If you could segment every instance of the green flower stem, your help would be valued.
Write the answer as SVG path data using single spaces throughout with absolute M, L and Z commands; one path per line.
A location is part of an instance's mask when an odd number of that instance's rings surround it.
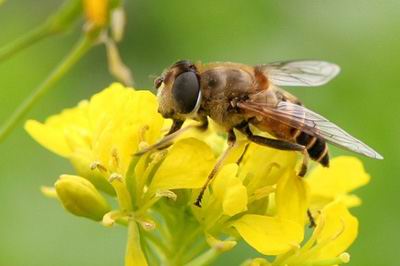
M 126 249 L 125 262 L 125 266 L 146 266 L 148 265 L 144 254 L 141 248 L 141 243 L 140 239 L 139 230 L 136 223 L 134 219 L 129 220 L 128 231 L 128 239 Z
M 114 188 L 116 192 L 120 208 L 123 213 L 130 213 L 130 218 L 128 222 L 128 239 L 126 248 L 125 259 L 125 266 L 147 266 L 148 264 L 145 256 L 142 249 L 142 242 L 140 238 L 140 232 L 138 227 L 133 213 L 132 212 L 133 208 L 132 203 L 129 192 L 123 179 L 120 175 L 116 174 L 112 174 L 109 181 Z
M 127 188 L 126 185 L 123 180 L 122 177 L 117 174 L 111 176 L 109 181 L 115 190 L 120 208 L 121 211 L 125 213 L 129 213 L 133 210 L 132 206 L 132 202 Z
M 40 40 L 51 35 L 52 33 L 50 30 L 49 26 L 47 24 L 43 24 L 27 33 L 19 38 L 11 42 L 0 48 L 0 61 L 3 61 L 11 57 L 17 53 L 25 48 L 26 48 Z
M 212 262 L 220 255 L 228 250 L 230 250 L 234 245 L 230 247 L 225 247 L 217 245 L 214 246 L 185 265 L 186 266 L 197 266 L 208 265 Z M 228 237 L 228 238 L 223 241 L 236 241 L 234 237 Z
M 24 35 L 8 44 L 0 48 L 0 61 L 7 59 L 23 49 L 28 47 L 32 45 L 38 41 L 51 35 L 59 33 L 64 31 L 71 26 L 74 21 L 76 21 L 82 12 L 82 4 L 80 0 L 68 0 L 51 16 L 43 23 Z
M 208 265 L 213 261 L 221 254 L 224 252 L 220 250 L 215 248 L 212 248 L 210 249 L 199 256 L 185 265 L 186 266 L 201 266 Z
M 95 39 L 93 35 L 85 34 L 77 43 L 70 53 L 65 57 L 62 61 L 50 74 L 46 80 L 35 89 L 32 93 L 15 111 L 9 119 L 3 126 L 0 130 L 0 144 L 16 126 L 17 124 L 27 113 L 41 97 L 47 93 L 79 60 L 92 46 L 94 44 L 96 37 Z
M 205 241 L 201 241 L 190 247 L 190 249 L 186 250 L 184 254 L 182 254 L 183 258 L 183 261 L 188 262 L 188 261 L 192 261 L 193 259 L 194 258 L 209 248 L 209 244 Z
M 152 243 L 152 245 L 156 247 L 158 251 L 157 254 L 161 255 L 164 257 L 168 255 L 170 255 L 170 251 L 168 248 L 161 239 L 150 232 L 143 231 L 143 235 L 145 239 Z
M 202 232 L 202 229 L 199 225 L 198 227 L 190 232 L 187 237 L 184 238 L 175 254 L 175 257 L 180 258 L 183 256 L 186 258 L 182 261 L 188 261 L 194 257 L 196 255 L 205 250 L 207 246 L 206 242 L 200 244 L 206 244 L 205 246 L 203 245 L 198 249 L 197 250 L 193 244 L 194 243 L 196 243 L 196 240 Z M 195 255 L 191 257 L 187 257 L 188 253 L 192 253 L 190 252 L 196 249 L 196 251 Z

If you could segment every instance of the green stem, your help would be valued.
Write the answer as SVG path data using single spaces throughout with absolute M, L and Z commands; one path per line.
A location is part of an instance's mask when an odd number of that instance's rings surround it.
M 209 244 L 205 241 L 203 241 L 191 246 L 192 247 L 188 250 L 187 250 L 183 256 L 183 261 L 188 262 L 188 261 L 192 261 L 194 257 L 203 252 L 208 248 L 209 248 Z
M 211 265 L 209 264 L 213 261 L 223 252 L 217 249 L 213 248 L 210 249 L 199 256 L 190 262 L 185 265 L 186 266 L 198 266 Z
M 178 249 L 175 254 L 175 257 L 180 258 L 184 255 L 182 254 L 186 254 L 191 251 L 192 251 L 194 247 L 193 243 L 197 243 L 196 242 L 197 237 L 201 234 L 202 230 L 202 229 L 200 226 L 193 230 L 192 230 L 190 234 L 185 238 L 183 240 L 180 244 Z M 197 255 L 198 253 L 203 250 L 201 250 L 196 253 Z
M 163 256 L 170 255 L 170 252 L 168 248 L 161 239 L 150 232 L 148 232 L 144 231 L 144 235 L 143 233 L 144 238 L 150 242 L 155 246 L 156 246 L 159 252 L 157 253 L 159 254 L 163 254 Z
M 128 230 L 128 239 L 126 249 L 125 262 L 125 266 L 146 266 L 148 265 L 144 254 L 141 248 L 141 244 L 139 231 L 136 223 L 134 219 L 133 219 L 129 221 Z
M 51 35 L 52 33 L 49 28 L 47 24 L 43 24 L 27 33 L 19 38 L 6 45 L 5 46 L 0 48 L 0 61 L 3 61 L 9 58 L 18 52 L 26 48 L 40 40 Z
M 185 264 L 185 266 L 198 266 L 209 265 L 220 255 L 228 250 L 229 250 L 235 245 L 231 246 L 225 246 L 215 245 L 196 258 L 190 261 L 189 263 Z M 233 241 L 236 239 L 232 237 L 230 237 L 226 239 L 223 241 Z
M 80 0 L 68 0 L 63 3 L 59 9 L 54 12 L 47 20 L 40 25 L 33 29 L 29 32 L 8 44 L 0 48 L 0 61 L 7 59 L 27 47 L 48 36 L 62 32 L 69 28 L 79 17 L 82 12 L 82 4 Z
M 62 61 L 50 74 L 46 80 L 35 89 L 32 93 L 15 111 L 9 119 L 3 126 L 0 130 L 0 144 L 16 126 L 17 124 L 27 113 L 42 96 L 44 95 L 66 74 L 93 45 L 95 39 L 91 36 L 85 34 L 78 42 L 72 50 Z

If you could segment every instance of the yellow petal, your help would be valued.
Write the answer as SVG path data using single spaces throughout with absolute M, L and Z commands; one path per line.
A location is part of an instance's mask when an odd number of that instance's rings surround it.
M 362 201 L 358 196 L 351 194 L 353 195 L 345 195 L 339 196 L 338 195 L 337 200 L 342 202 L 344 204 L 349 208 L 354 207 L 361 205 Z
M 193 138 L 187 138 L 179 141 L 170 149 L 166 158 L 162 163 L 153 178 L 151 185 L 151 189 L 155 191 L 159 189 L 198 188 L 202 186 L 215 163 L 215 159 L 212 150 L 203 142 Z
M 233 223 L 233 225 L 237 230 L 243 239 L 251 246 L 264 255 L 278 255 L 286 252 L 294 247 L 297 247 L 303 238 L 303 228 L 294 222 L 276 217 L 272 217 L 248 214 L 242 217 Z
M 34 120 L 28 120 L 25 124 L 25 129 L 31 136 L 37 142 L 51 151 L 63 157 L 67 157 L 70 156 L 71 152 L 70 148 L 65 140 L 63 132 L 59 130 L 47 127 L 43 124 Z
M 40 144 L 51 151 L 63 157 L 68 157 L 72 154 L 73 150 L 71 146 L 71 141 L 74 143 L 80 143 L 89 147 L 90 137 L 89 122 L 87 118 L 88 102 L 83 100 L 78 106 L 74 108 L 66 109 L 59 114 L 50 116 L 43 124 L 33 120 L 28 120 L 25 124 L 25 130 Z M 65 137 L 67 132 L 69 136 L 69 140 Z
M 325 168 L 319 165 L 312 171 L 307 180 L 310 186 L 311 192 L 314 196 L 320 196 L 334 198 L 338 195 L 345 194 L 368 183 L 370 179 L 370 177 L 365 171 L 361 161 L 355 157 L 345 156 L 340 156 L 332 159 L 329 168 Z
M 155 96 L 147 91 L 135 91 L 116 83 L 103 91 L 93 96 L 90 101 L 89 116 L 94 133 L 93 140 L 93 152 L 99 156 L 98 160 L 108 166 L 111 153 L 116 150 L 120 158 L 120 168 L 124 169 L 122 172 L 126 170 L 132 158 L 132 154 L 136 152 L 140 141 L 145 141 L 150 144 L 155 142 L 160 136 L 160 132 L 163 122 L 163 118 L 157 112 L 157 101 Z
M 261 187 L 276 184 L 279 179 L 286 169 L 294 168 L 297 161 L 297 154 L 292 152 L 278 150 L 251 143 L 248 148 L 242 159 L 239 176 L 243 179 L 249 180 L 247 182 L 252 184 L 249 192 L 252 193 L 252 190 Z
M 223 167 L 218 174 L 214 181 L 212 186 L 213 190 L 213 195 L 222 202 L 223 214 L 230 216 L 232 216 L 236 214 L 247 210 L 247 204 L 248 200 L 247 195 L 247 189 L 242 183 L 240 179 L 235 176 L 239 167 L 235 164 L 228 164 Z
M 357 236 L 358 232 L 358 220 L 353 216 L 350 213 L 344 204 L 339 201 L 335 201 L 325 206 L 325 207 L 322 211 L 318 221 L 316 231 L 322 230 L 317 237 L 317 243 L 323 245 L 318 254 L 317 258 L 320 259 L 336 257 L 345 251 L 353 242 Z
M 309 190 L 305 181 L 301 178 L 297 176 L 293 170 L 289 170 L 282 176 L 278 183 L 276 193 L 276 199 L 277 215 L 282 218 L 297 222 L 300 226 L 304 226 L 305 222 L 306 214 L 309 203 Z

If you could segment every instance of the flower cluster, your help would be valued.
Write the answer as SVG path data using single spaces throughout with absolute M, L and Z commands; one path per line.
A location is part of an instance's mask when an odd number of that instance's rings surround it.
M 50 117 L 43 123 L 31 120 L 27 122 L 25 128 L 34 139 L 49 150 L 70 160 L 78 175 L 62 175 L 55 183 L 54 188 L 44 187 L 45 194 L 56 197 L 70 213 L 97 221 L 106 226 L 118 224 L 128 227 L 128 241 L 126 255 L 126 265 L 207 265 L 220 254 L 232 249 L 238 241 L 242 240 L 259 252 L 261 257 L 245 261 L 243 265 L 335 265 L 349 262 L 349 254 L 345 252 L 357 236 L 358 221 L 347 209 L 360 204 L 360 199 L 350 192 L 370 181 L 361 164 L 356 158 L 344 156 L 332 159 L 330 168 L 315 167 L 305 179 L 296 175 L 298 156 L 295 152 L 280 151 L 239 140 L 204 195 L 202 207 L 195 207 L 193 203 L 206 179 L 224 148 L 226 136 L 212 126 L 204 133 L 189 129 L 167 149 L 149 152 L 139 156 L 134 153 L 153 144 L 163 136 L 171 122 L 162 118 L 157 112 L 156 98 L 149 92 L 126 88 L 119 84 L 114 84 L 86 101 L 80 102 L 77 107 L 65 110 L 60 114 Z M 112 209 L 103 194 L 114 196 L 118 203 L 118 209 Z M 309 219 L 307 212 L 316 220 L 316 227 L 308 230 Z

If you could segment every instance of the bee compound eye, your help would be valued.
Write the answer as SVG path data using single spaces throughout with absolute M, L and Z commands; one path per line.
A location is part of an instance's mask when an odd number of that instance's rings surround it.
M 193 111 L 196 105 L 200 91 L 200 86 L 198 78 L 194 72 L 188 71 L 189 72 L 184 72 L 179 75 L 175 80 L 172 89 L 172 94 L 178 105 L 179 111 L 184 114 L 187 114 Z

